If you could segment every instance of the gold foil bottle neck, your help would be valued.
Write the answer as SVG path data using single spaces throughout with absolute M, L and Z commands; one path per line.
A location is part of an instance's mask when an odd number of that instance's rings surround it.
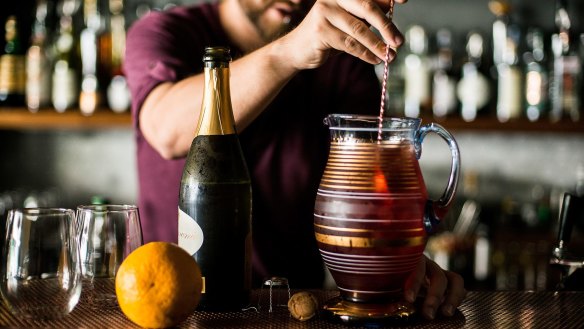
M 203 135 L 221 135 L 236 134 L 235 122 L 233 114 L 230 95 L 229 72 L 229 62 L 231 58 L 229 54 L 229 49 L 225 47 L 207 47 L 203 60 L 205 64 L 204 75 L 204 92 L 201 111 L 198 125 L 196 131 L 196 136 Z

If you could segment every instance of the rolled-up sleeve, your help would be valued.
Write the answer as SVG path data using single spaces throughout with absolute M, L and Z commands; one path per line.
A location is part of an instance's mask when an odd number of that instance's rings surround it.
M 182 54 L 185 50 L 180 48 L 180 29 L 175 28 L 178 22 L 170 15 L 153 12 L 135 23 L 128 31 L 125 58 L 123 66 L 130 90 L 132 99 L 132 113 L 134 125 L 139 129 L 139 111 L 148 95 L 156 86 L 164 82 L 176 82 L 191 72 L 193 68 L 186 67 Z

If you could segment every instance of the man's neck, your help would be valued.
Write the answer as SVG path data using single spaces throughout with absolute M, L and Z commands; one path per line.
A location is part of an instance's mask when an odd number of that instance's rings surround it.
M 265 41 L 261 37 L 251 21 L 250 20 L 241 7 L 239 0 L 222 0 L 219 5 L 219 14 L 220 22 L 230 40 L 245 53 L 249 53 L 265 45 Z

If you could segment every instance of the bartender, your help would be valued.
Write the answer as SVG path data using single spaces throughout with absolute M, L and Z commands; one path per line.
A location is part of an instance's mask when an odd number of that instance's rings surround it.
M 327 160 L 329 140 L 327 128 L 322 119 L 331 113 L 375 114 L 379 108 L 380 89 L 373 65 L 380 63 L 386 54 L 386 44 L 397 49 L 403 42 L 403 36 L 387 16 L 388 1 L 363 0 L 224 0 L 219 2 L 174 8 L 168 11 L 152 13 L 135 23 L 128 32 L 124 69 L 131 89 L 133 122 L 136 132 L 139 198 L 144 241 L 177 241 L 177 211 L 179 186 L 185 159 L 193 139 L 201 105 L 203 87 L 202 58 L 205 46 L 229 46 L 234 60 L 231 64 L 231 96 L 236 124 L 252 180 L 253 200 L 253 265 L 255 282 L 274 275 L 287 277 L 294 288 L 322 288 L 324 271 L 313 232 L 313 214 L 316 191 Z M 438 311 L 451 316 L 466 294 L 462 278 L 458 274 L 443 270 L 425 256 L 405 288 L 405 298 L 412 302 L 422 289 L 426 290 L 422 314 L 432 319 Z M 377 29 L 381 37 L 371 31 L 370 27 Z M 392 49 L 390 59 L 396 56 Z

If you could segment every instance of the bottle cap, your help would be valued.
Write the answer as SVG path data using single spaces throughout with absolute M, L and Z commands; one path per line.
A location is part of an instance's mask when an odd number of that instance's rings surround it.
M 221 46 L 217 46 L 213 47 L 206 47 L 205 50 L 205 54 L 203 58 L 203 62 L 223 62 L 227 63 L 231 61 L 232 57 L 231 59 L 230 51 L 229 47 Z

